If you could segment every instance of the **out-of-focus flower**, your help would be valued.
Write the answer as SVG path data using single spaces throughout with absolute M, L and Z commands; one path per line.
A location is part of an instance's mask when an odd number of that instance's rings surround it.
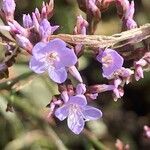
M 115 50 L 109 49 L 107 49 L 103 51 L 100 49 L 99 53 L 96 58 L 97 58 L 97 59 L 101 64 L 102 62 L 103 76 L 104 77 L 109 78 L 114 72 L 122 67 L 124 61 L 122 56 L 118 54 Z
M 63 106 L 59 108 L 55 111 L 55 115 L 58 119 L 62 121 L 67 118 L 67 122 L 69 129 L 75 133 L 76 134 L 81 134 L 79 133 L 83 130 L 85 123 L 85 121 L 94 120 L 96 120 L 102 117 L 102 112 L 98 109 L 87 105 L 87 101 L 85 97 L 86 96 L 79 94 L 81 95 L 70 96 L 68 100 Z
M 5 14 L 6 18 L 6 20 L 13 20 L 14 16 L 14 13 L 16 5 L 14 0 L 3 0 L 2 5 L 2 9 Z
M 88 9 L 90 9 L 94 16 L 100 18 L 101 14 L 99 9 L 96 4 L 96 0 L 89 0 L 87 1 L 87 5 Z
M 115 0 L 116 5 L 117 9 L 117 12 L 120 18 L 122 18 L 127 11 L 129 7 L 129 1 L 127 0 Z
M 51 17 L 53 14 L 54 4 L 54 0 L 50 0 L 49 3 L 47 3 L 43 2 L 42 7 L 41 13 L 41 17 L 42 19 L 46 18 L 46 19 Z
M 117 139 L 115 145 L 117 149 L 118 150 L 129 150 L 130 149 L 130 145 L 129 144 L 125 144 L 119 139 Z
M 66 47 L 66 43 L 60 39 L 56 39 L 52 40 L 48 43 L 40 42 L 33 47 L 32 52 L 33 55 L 30 61 L 30 63 L 29 65 L 32 70 L 37 73 L 40 74 L 48 70 L 49 76 L 54 82 L 61 83 L 65 81 L 67 77 L 67 67 L 70 67 L 76 64 L 77 60 L 77 58 L 73 50 Z
M 144 134 L 149 140 L 150 138 L 150 126 L 149 128 L 146 124 L 144 127 Z

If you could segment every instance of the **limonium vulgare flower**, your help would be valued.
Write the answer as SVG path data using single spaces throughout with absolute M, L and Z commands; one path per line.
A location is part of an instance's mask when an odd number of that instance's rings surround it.
M 65 104 L 57 109 L 56 108 L 55 115 L 58 119 L 62 121 L 67 118 L 67 123 L 70 130 L 76 134 L 80 134 L 83 129 L 84 129 L 85 121 L 94 120 L 96 120 L 102 117 L 102 112 L 98 109 L 91 106 L 88 106 L 87 103 L 86 97 L 82 94 L 76 94 L 78 95 L 68 97 Z
M 109 78 L 113 73 L 122 67 L 123 63 L 123 61 L 124 61 L 122 56 L 118 54 L 115 50 L 109 49 L 104 50 L 104 51 L 100 49 L 99 52 L 99 53 L 96 58 L 101 64 L 102 62 L 103 76 L 104 77 Z
M 32 50 L 32 57 L 29 64 L 30 68 L 35 72 L 39 74 L 44 73 L 47 69 L 48 71 L 49 77 L 55 82 L 60 83 L 64 82 L 67 78 L 67 67 L 69 67 L 75 65 L 77 61 L 77 58 L 73 50 L 66 47 L 66 43 L 60 39 L 57 38 L 47 43 L 41 42 L 37 43 Z

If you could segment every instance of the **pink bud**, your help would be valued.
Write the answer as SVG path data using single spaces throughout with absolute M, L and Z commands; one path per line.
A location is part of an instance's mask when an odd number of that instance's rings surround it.
M 141 66 L 139 65 L 137 65 L 135 69 L 135 77 L 136 81 L 141 80 L 139 79 L 144 78 L 143 70 Z
M 149 128 L 146 124 L 144 127 L 144 130 L 146 137 L 150 139 L 150 126 Z

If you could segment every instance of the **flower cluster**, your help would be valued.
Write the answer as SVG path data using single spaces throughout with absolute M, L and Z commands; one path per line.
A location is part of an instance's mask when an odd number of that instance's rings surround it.
M 104 49 L 100 48 L 90 47 L 93 53 L 94 58 L 102 65 L 102 76 L 108 80 L 109 84 L 97 84 L 89 86 L 85 85 L 78 69 L 79 64 L 78 59 L 84 52 L 85 48 L 83 43 L 75 44 L 69 44 L 59 38 L 52 39 L 51 35 L 60 27 L 57 25 L 51 25 L 49 21 L 53 14 L 54 5 L 54 1 L 52 0 L 48 3 L 43 2 L 41 10 L 37 9 L 31 14 L 23 14 L 22 20 L 23 21 L 21 26 L 14 18 L 14 14 L 16 5 L 14 0 L 3 0 L 2 4 L 1 17 L 7 24 L 1 28 L 9 31 L 19 47 L 27 51 L 31 56 L 29 64 L 29 68 L 37 74 L 41 74 L 47 71 L 50 78 L 53 81 L 57 84 L 60 94 L 58 95 L 54 95 L 49 105 L 50 107 L 50 117 L 53 115 L 61 121 L 65 120 L 67 117 L 67 123 L 70 130 L 76 134 L 79 134 L 84 129 L 85 121 L 96 120 L 102 117 L 102 112 L 96 108 L 88 105 L 88 102 L 97 99 L 99 93 L 107 91 L 112 92 L 114 100 L 116 100 L 124 95 L 124 91 L 123 89 L 124 85 L 130 83 L 133 79 L 138 80 L 144 77 L 143 70 L 149 68 L 150 62 L 150 53 L 148 52 L 144 54 L 141 58 L 135 59 L 131 67 L 127 68 L 124 65 L 126 61 L 125 56 L 119 49 L 105 48 Z M 80 14 L 77 19 L 73 34 L 82 36 L 82 38 L 86 37 L 87 31 L 95 31 L 97 24 L 101 17 L 101 13 L 107 9 L 112 2 L 115 2 L 118 14 L 122 21 L 124 30 L 129 30 L 137 27 L 137 25 L 133 18 L 134 12 L 134 1 L 130 2 L 126 0 L 78 0 L 78 2 L 80 9 L 87 13 L 87 22 Z M 77 81 L 75 85 L 69 78 L 68 74 L 72 75 Z M 0 70 L 4 70 L 6 64 L 0 64 Z

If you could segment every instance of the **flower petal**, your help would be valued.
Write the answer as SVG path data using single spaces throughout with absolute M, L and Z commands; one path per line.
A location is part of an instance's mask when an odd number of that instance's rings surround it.
M 44 72 L 45 72 L 45 68 L 46 70 L 45 65 L 44 63 L 37 60 L 33 57 L 30 59 L 29 65 L 30 69 L 34 71 L 35 73 L 40 74 Z
M 57 109 L 56 108 L 55 115 L 58 119 L 62 121 L 66 118 L 67 118 L 68 114 L 69 114 L 69 110 L 67 105 L 65 105 L 61 107 Z
M 33 48 L 32 51 L 33 56 L 37 59 L 39 59 L 43 57 L 43 55 L 44 57 L 46 52 L 44 47 L 46 46 L 46 43 L 42 42 L 37 43 Z
M 110 76 L 116 71 L 122 67 L 124 61 L 121 55 L 120 55 L 114 50 L 110 49 L 106 49 L 103 53 L 103 56 L 101 57 L 104 57 L 108 55 L 112 55 L 111 56 L 113 60 L 113 62 L 107 67 L 104 66 L 102 67 L 103 71 L 103 76 L 105 77 L 109 77 Z
M 102 117 L 102 112 L 98 109 L 90 106 L 86 106 L 83 111 L 84 119 L 85 117 L 86 121 L 92 120 L 96 120 Z
M 75 96 L 71 96 L 68 102 L 69 103 L 77 104 L 81 106 L 83 106 L 87 105 L 87 101 L 85 96 L 83 95 L 77 95 Z
M 65 68 L 56 69 L 52 67 L 49 67 L 48 72 L 51 79 L 55 82 L 59 83 L 63 83 L 67 78 L 67 73 L 65 69 Z
M 77 112 L 75 113 L 69 114 L 67 121 L 68 126 L 70 130 L 76 134 L 80 134 L 80 133 L 84 128 L 85 122 L 82 116 L 83 115 Z
M 62 51 L 59 51 L 61 63 L 65 64 L 64 65 L 64 66 L 69 67 L 75 65 L 77 62 L 77 56 L 75 54 L 73 49 L 70 49 L 66 47 L 63 49 L 60 50 Z
M 45 50 L 46 48 L 48 52 L 48 50 L 51 51 L 58 52 L 59 54 L 59 50 L 60 51 L 64 48 L 66 47 L 66 43 L 62 40 L 58 38 L 56 38 L 52 40 L 46 45 Z

